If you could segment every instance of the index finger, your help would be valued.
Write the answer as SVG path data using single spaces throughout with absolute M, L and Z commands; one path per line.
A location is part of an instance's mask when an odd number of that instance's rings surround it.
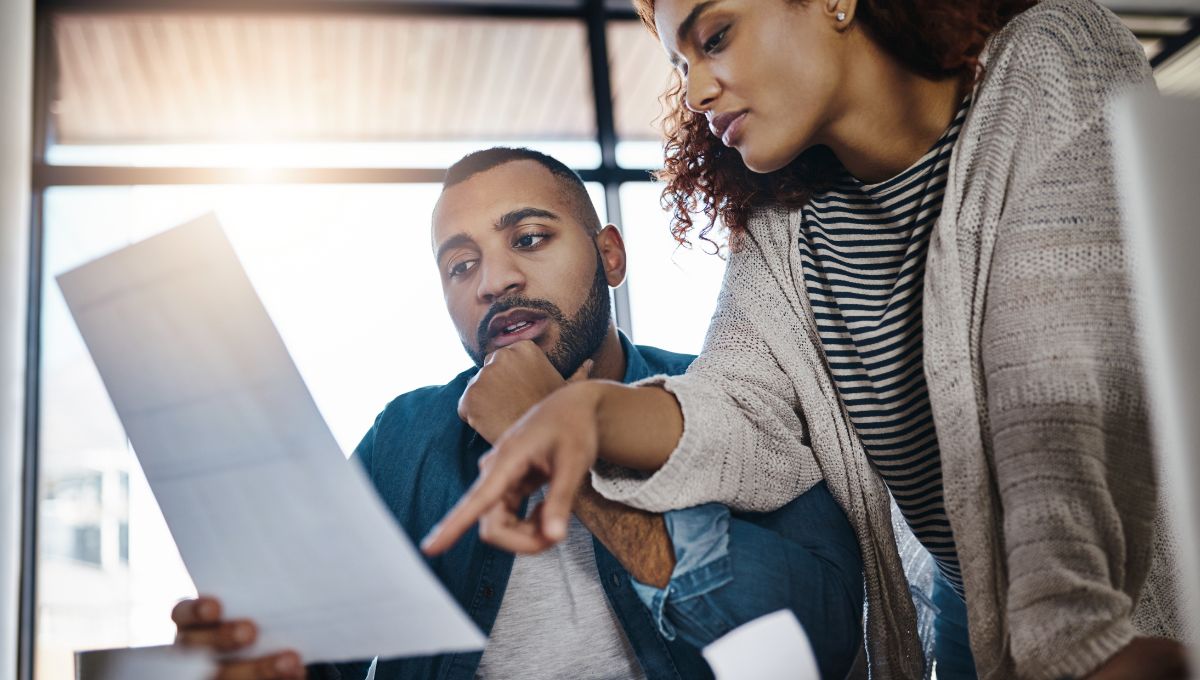
M 421 542 L 421 549 L 427 556 L 435 556 L 444 552 L 454 545 L 480 518 L 484 513 L 501 500 L 505 492 L 510 488 L 515 487 L 524 474 L 524 470 L 517 464 L 506 458 L 495 458 L 495 464 L 489 466 L 449 513 L 429 533 Z

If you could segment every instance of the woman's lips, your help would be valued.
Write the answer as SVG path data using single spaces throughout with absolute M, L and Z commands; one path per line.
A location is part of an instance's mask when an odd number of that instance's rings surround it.
M 733 146 L 739 135 L 744 121 L 748 112 L 744 111 L 731 120 L 725 128 L 721 138 L 722 143 L 727 146 Z
M 509 333 L 503 330 L 492 337 L 490 343 L 492 351 L 525 340 L 535 340 L 547 329 L 549 318 L 541 318 L 536 320 L 520 322 L 520 327 Z

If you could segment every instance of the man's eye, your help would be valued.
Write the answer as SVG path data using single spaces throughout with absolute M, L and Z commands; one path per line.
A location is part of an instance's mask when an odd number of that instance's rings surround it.
M 450 267 L 447 273 L 450 278 L 454 278 L 463 275 L 472 269 L 476 264 L 476 260 L 466 260 L 454 264 Z
M 720 48 L 730 27 L 726 26 L 709 38 L 703 43 L 703 51 L 706 53 L 711 53 Z
M 548 234 L 532 233 L 519 236 L 514 242 L 514 247 L 525 249 L 535 247 L 548 237 Z

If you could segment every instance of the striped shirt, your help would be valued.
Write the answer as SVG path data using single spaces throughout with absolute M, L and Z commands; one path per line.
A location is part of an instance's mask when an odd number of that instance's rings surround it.
M 828 191 L 813 197 L 804 208 L 800 244 L 803 273 L 820 337 L 836 388 L 874 468 L 878 471 L 918 540 L 927 548 L 944 576 L 961 596 L 963 591 L 954 539 L 944 505 L 940 455 L 923 368 L 922 292 L 929 237 L 941 208 L 951 153 L 970 103 L 965 99 L 949 128 L 922 158 L 897 176 L 877 184 L 864 184 L 846 173 Z

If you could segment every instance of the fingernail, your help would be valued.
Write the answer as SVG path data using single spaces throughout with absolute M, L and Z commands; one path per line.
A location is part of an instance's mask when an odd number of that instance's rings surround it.
M 441 528 L 441 524 L 436 524 L 431 528 L 427 534 L 422 540 L 420 546 L 422 550 L 426 549 L 436 540 Z
M 552 519 L 547 522 L 547 526 L 546 528 L 548 537 L 554 540 L 563 540 L 566 536 L 566 523 L 560 519 Z
M 275 667 L 277 671 L 283 673 L 289 673 L 295 671 L 297 668 L 297 661 L 291 654 L 280 656 L 276 661 Z
M 208 620 L 216 618 L 217 613 L 215 604 L 209 601 L 203 601 L 198 608 L 198 613 L 201 619 Z
M 252 630 L 250 626 L 246 624 L 239 624 L 234 631 L 234 638 L 236 642 L 243 643 L 249 642 L 252 637 Z

